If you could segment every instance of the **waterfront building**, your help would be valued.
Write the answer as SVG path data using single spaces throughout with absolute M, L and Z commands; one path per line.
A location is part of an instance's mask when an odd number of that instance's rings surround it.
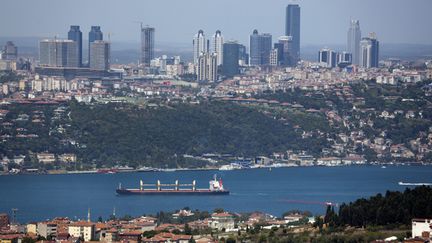
M 89 36 L 88 51 L 89 49 L 88 58 L 88 62 L 90 65 L 90 51 L 91 43 L 92 43 L 97 40 L 103 40 L 103 34 L 101 30 L 100 26 L 91 26 L 91 31 L 89 32 Z
M 197 68 L 197 81 L 204 81 L 213 82 L 217 81 L 217 54 L 213 53 L 213 54 L 208 53 L 210 52 L 202 52 L 198 59 Z
M 71 40 L 76 42 L 77 44 L 77 56 L 78 66 L 81 67 L 82 65 L 82 33 L 80 30 L 80 26 L 75 25 L 71 25 L 73 26 L 70 26 L 70 29 L 68 33 L 68 40 Z
M 199 32 L 194 36 L 193 43 L 193 60 L 196 65 L 198 62 L 198 60 L 202 52 L 203 53 L 208 52 L 209 43 L 204 34 L 204 32 L 203 30 L 199 30 Z
M 16 47 L 12 41 L 7 41 L 7 42 L 3 48 L 1 56 L 1 59 L 6 60 L 16 60 L 18 55 L 18 48 Z
M 213 50 L 212 51 L 217 54 L 217 65 L 219 66 L 223 64 L 224 56 L 224 50 L 223 52 L 224 44 L 224 39 L 222 35 L 220 30 L 217 30 L 215 34 L 213 35 L 212 46 Z
M 254 30 L 252 35 L 250 35 L 250 59 L 249 64 L 252 66 L 256 66 L 269 65 L 270 63 L 270 53 L 272 49 L 272 36 L 269 34 L 263 33 L 265 34 L 259 34 L 257 30 Z
M 360 61 L 360 48 L 361 34 L 360 25 L 358 20 L 351 20 L 350 25 L 350 27 L 348 31 L 347 42 L 347 52 L 351 53 L 352 55 L 352 64 L 354 64 L 358 65 Z
M 360 46 L 360 66 L 365 68 L 369 68 L 378 67 L 379 59 L 379 42 L 376 37 L 375 33 L 370 33 L 369 37 L 365 37 L 361 39 Z
M 238 74 L 239 74 L 239 44 L 234 41 L 230 41 L 223 44 L 223 57 L 222 74 L 227 77 L 232 77 Z
M 90 47 L 90 63 L 89 65 L 90 69 L 97 70 L 108 70 L 110 67 L 110 43 L 105 41 L 99 40 L 93 41 Z
M 155 32 L 155 28 L 151 27 L 148 26 L 144 27 L 141 26 L 141 64 L 142 64 L 147 67 L 150 66 L 150 62 L 154 57 L 154 44 Z
M 293 48 L 292 46 L 293 53 L 291 54 L 294 64 L 296 64 L 300 59 L 300 6 L 297 4 L 289 4 L 286 9 L 286 16 L 285 35 L 287 36 L 291 36 L 292 38 L 292 42 Z
M 47 39 L 40 41 L 39 49 L 40 66 L 49 67 L 69 67 L 71 68 L 79 66 L 78 59 L 77 42 L 70 40 L 63 40 L 57 39 L 51 40 Z
M 326 48 L 319 50 L 318 61 L 322 67 L 332 68 L 336 67 L 336 61 L 337 57 L 336 52 L 333 51 L 333 50 Z

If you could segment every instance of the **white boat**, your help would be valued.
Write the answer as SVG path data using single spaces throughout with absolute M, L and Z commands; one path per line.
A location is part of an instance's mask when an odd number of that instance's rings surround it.
M 219 168 L 220 171 L 226 171 L 238 169 L 241 169 L 241 166 L 237 164 L 232 164 L 234 163 L 228 165 L 224 165 Z
M 399 182 L 398 184 L 402 186 L 432 186 L 432 183 L 413 183 Z

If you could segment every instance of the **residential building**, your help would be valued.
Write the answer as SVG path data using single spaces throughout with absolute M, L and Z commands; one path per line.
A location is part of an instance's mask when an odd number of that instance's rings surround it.
M 370 33 L 369 37 L 365 37 L 361 39 L 360 46 L 360 66 L 365 68 L 369 68 L 378 67 L 379 59 L 379 42 L 376 37 L 375 33 Z
M 414 238 L 416 237 L 425 238 L 429 239 L 432 234 L 432 219 L 412 219 L 412 237 Z
M 199 30 L 199 31 L 195 36 L 193 40 L 193 60 L 196 65 L 198 62 L 198 60 L 202 52 L 203 53 L 208 52 L 209 47 L 209 43 L 204 34 L 204 32 L 203 30 Z
M 81 67 L 82 65 L 82 33 L 80 30 L 80 26 L 76 25 L 72 25 L 71 27 L 70 25 L 70 29 L 68 33 L 68 40 L 71 40 L 76 42 L 77 46 L 77 56 L 78 66 Z
M 224 230 L 223 229 L 227 231 L 233 230 L 235 227 L 234 217 L 230 214 L 225 212 L 221 213 L 213 213 L 210 221 L 209 222 L 209 227 L 213 228 L 211 229 L 216 229 L 220 231 Z
M 12 41 L 7 41 L 7 42 L 3 48 L 1 56 L 1 59 L 6 60 L 17 60 L 18 53 L 18 49 L 14 44 Z
M 351 53 L 352 55 L 352 64 L 354 64 L 358 65 L 360 62 L 360 48 L 361 34 L 360 25 L 358 20 L 351 20 L 350 25 L 347 36 L 347 52 Z
M 254 66 L 270 65 L 270 53 L 272 49 L 272 36 L 269 34 L 260 34 L 259 35 L 258 30 L 254 30 L 252 34 L 251 36 L 250 34 L 250 52 L 249 59 L 250 57 L 249 65 Z
M 239 44 L 234 41 L 230 41 L 223 44 L 223 59 L 222 74 L 227 77 L 232 77 L 238 74 L 239 74 Z
M 154 57 L 154 50 L 155 32 L 155 28 L 147 26 L 145 27 L 141 26 L 141 64 L 147 67 L 150 66 L 150 62 Z
M 78 53 L 77 48 L 78 50 L 77 42 L 70 40 L 65 40 L 55 39 L 51 40 L 48 39 L 40 41 L 39 50 L 40 63 L 38 64 L 42 67 L 62 67 L 75 68 L 79 66 L 78 59 Z
M 37 233 L 38 235 L 43 237 L 46 238 L 50 236 L 56 236 L 57 234 L 57 224 L 54 222 L 38 222 L 37 225 Z
M 202 81 L 215 82 L 217 79 L 217 54 L 213 53 L 214 54 L 207 53 L 209 52 L 204 52 L 203 54 L 202 52 L 198 59 L 197 70 L 197 81 Z
M 89 52 L 88 57 L 88 62 L 90 65 L 90 61 L 91 57 L 90 55 L 91 43 L 92 43 L 97 40 L 103 40 L 103 34 L 101 30 L 100 26 L 91 26 L 91 31 L 89 32 L 88 39 L 89 39 L 88 48 Z
M 90 61 L 89 65 L 90 69 L 97 70 L 109 70 L 110 66 L 110 43 L 105 41 L 99 40 L 95 40 L 97 41 L 92 42 L 90 48 Z
M 300 6 L 297 4 L 289 4 L 286 9 L 285 36 L 291 36 L 292 38 L 293 49 L 292 47 L 293 52 L 291 55 L 293 59 L 293 62 L 296 63 L 300 60 Z
M 213 50 L 212 51 L 217 54 L 217 65 L 219 66 L 223 64 L 224 58 L 224 39 L 222 35 L 220 30 L 217 30 L 215 34 L 213 35 L 213 39 L 212 46 Z
M 8 226 L 10 222 L 9 217 L 7 214 L 0 214 L 0 229 Z
M 94 223 L 85 221 L 78 221 L 80 222 L 75 222 L 69 225 L 68 228 L 68 233 L 73 237 L 81 237 L 86 241 L 90 241 L 94 239 L 95 233 L 95 227 Z

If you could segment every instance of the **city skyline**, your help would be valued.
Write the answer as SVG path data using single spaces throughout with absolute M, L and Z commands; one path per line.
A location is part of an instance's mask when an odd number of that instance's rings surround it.
M 4 17 L 12 21 L 0 23 L 1 36 L 20 37 L 28 36 L 49 37 L 58 34 L 62 37 L 66 35 L 64 30 L 71 25 L 89 26 L 95 24 L 103 26 L 104 31 L 112 33 L 112 41 L 127 41 L 140 42 L 138 21 L 152 26 L 158 29 L 158 42 L 190 43 L 190 39 L 197 30 L 204 29 L 211 33 L 219 28 L 227 39 L 235 39 L 242 43 L 247 43 L 249 33 L 254 29 L 258 29 L 265 33 L 270 33 L 274 36 L 281 36 L 285 34 L 284 22 L 286 5 L 293 2 L 287 1 L 258 2 L 241 0 L 230 4 L 231 9 L 224 9 L 222 0 L 213 12 L 209 7 L 204 7 L 197 15 L 209 20 L 197 22 L 190 18 L 191 12 L 187 7 L 196 0 L 185 2 L 168 2 L 164 1 L 143 3 L 136 1 L 129 1 L 127 16 L 116 18 L 109 17 L 118 10 L 114 5 L 115 1 L 108 1 L 103 12 L 95 16 L 90 14 L 101 2 L 93 0 L 86 9 L 81 9 L 79 4 L 65 3 L 62 7 L 71 10 L 65 13 L 58 10 L 51 0 L 24 3 L 33 11 L 29 12 L 20 8 L 22 1 L 11 1 L 7 0 L 2 5 L 11 10 L 6 12 Z M 378 38 L 384 43 L 401 43 L 428 44 L 432 38 L 432 33 L 427 31 L 427 10 L 432 7 L 432 2 L 425 0 L 417 0 L 407 8 L 406 1 L 400 0 L 393 1 L 387 0 L 377 2 L 369 0 L 363 1 L 345 1 L 337 0 L 330 2 L 322 3 L 310 0 L 294 2 L 301 7 L 301 40 L 302 45 L 315 44 L 342 44 L 346 42 L 346 31 L 349 26 L 350 19 L 359 19 L 364 33 L 374 32 L 378 33 Z M 36 21 L 24 21 L 19 18 L 23 14 Z M 155 11 L 142 13 L 141 9 L 150 7 Z M 212 18 L 219 14 L 224 14 L 224 18 Z M 83 33 L 87 32 L 89 28 L 83 28 Z M 20 11 L 21 15 L 16 15 L 15 11 Z M 67 14 L 81 12 L 78 15 Z M 50 21 L 53 17 L 59 21 Z M 178 25 L 187 27 L 174 28 Z M 405 16 L 398 19 L 394 16 Z M 165 18 L 169 15 L 174 18 Z M 392 7 L 388 8 L 390 2 Z

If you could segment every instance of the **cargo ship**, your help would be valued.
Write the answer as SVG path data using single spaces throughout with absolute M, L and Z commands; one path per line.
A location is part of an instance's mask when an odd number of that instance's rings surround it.
M 136 189 L 132 189 L 122 188 L 121 183 L 116 191 L 120 195 L 229 195 L 229 190 L 225 190 L 221 179 L 217 180 L 216 175 L 213 180 L 209 181 L 209 189 L 197 189 L 195 180 L 190 184 L 180 184 L 178 180 L 175 181 L 175 184 L 161 184 L 159 179 L 156 184 L 146 184 L 140 179 L 140 187 Z M 145 188 L 150 186 L 154 188 Z

